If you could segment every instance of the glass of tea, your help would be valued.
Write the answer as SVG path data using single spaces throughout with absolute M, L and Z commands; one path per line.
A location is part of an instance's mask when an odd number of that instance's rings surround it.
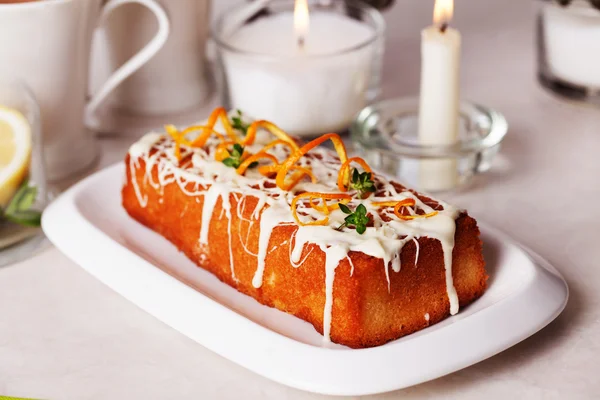
M 42 157 L 42 148 L 40 126 L 40 113 L 38 104 L 33 94 L 24 83 L 16 79 L 0 79 L 0 266 L 13 263 L 29 256 L 39 247 L 43 240 L 43 234 L 40 227 L 41 214 L 48 201 L 48 192 L 46 184 L 44 163 Z

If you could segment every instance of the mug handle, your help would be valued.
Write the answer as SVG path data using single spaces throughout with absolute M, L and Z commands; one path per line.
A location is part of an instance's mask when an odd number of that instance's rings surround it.
M 96 111 L 99 106 L 113 90 L 123 82 L 127 78 L 148 62 L 164 45 L 170 33 L 170 24 L 168 16 L 162 7 L 155 0 L 109 0 L 103 5 L 98 25 L 102 25 L 113 11 L 120 6 L 127 4 L 136 3 L 147 7 L 155 16 L 158 22 L 158 31 L 154 37 L 137 53 L 116 70 L 110 76 L 97 92 L 92 96 L 85 109 L 85 121 L 87 126 L 96 126 L 98 121 L 94 121 Z

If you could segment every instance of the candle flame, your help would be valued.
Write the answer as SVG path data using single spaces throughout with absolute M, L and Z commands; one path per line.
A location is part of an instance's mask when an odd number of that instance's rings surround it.
M 453 0 L 436 0 L 435 2 L 433 19 L 434 25 L 438 26 L 442 32 L 445 31 L 447 27 L 453 16 L 454 2 Z
M 299 48 L 304 46 L 306 36 L 308 32 L 309 26 L 309 16 L 308 5 L 307 0 L 295 0 L 294 15 L 294 30 L 296 37 Z

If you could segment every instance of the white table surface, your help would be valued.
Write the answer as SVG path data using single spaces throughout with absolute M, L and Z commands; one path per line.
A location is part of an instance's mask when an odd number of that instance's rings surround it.
M 537 85 L 535 74 L 532 3 L 523 1 L 458 0 L 456 26 L 463 32 L 463 96 L 494 107 L 506 114 L 511 130 L 493 172 L 467 193 L 450 196 L 450 200 L 470 210 L 473 215 L 506 231 L 560 268 L 571 288 L 571 299 L 562 315 L 541 332 L 497 356 L 445 377 L 409 389 L 373 397 L 380 399 L 411 399 L 429 397 L 455 399 L 535 399 L 598 398 L 600 394 L 600 290 L 600 247 L 597 242 L 600 232 L 600 208 L 596 203 L 600 195 L 600 110 L 556 100 Z M 135 307 L 80 269 L 50 245 L 44 251 L 24 262 L 0 269 L 0 394 L 55 399 L 264 399 L 316 399 L 322 397 L 278 385 L 228 361 L 211 352 Z M 419 29 L 429 23 L 432 2 L 400 0 L 386 16 L 389 26 L 384 74 L 384 98 L 417 93 L 419 77 Z M 120 160 L 132 138 L 102 138 L 99 168 Z

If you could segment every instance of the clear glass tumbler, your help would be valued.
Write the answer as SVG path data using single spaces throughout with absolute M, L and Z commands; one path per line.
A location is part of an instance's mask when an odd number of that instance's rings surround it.
M 40 226 L 41 213 L 48 202 L 48 196 L 42 150 L 39 107 L 33 94 L 25 84 L 15 79 L 0 79 L 0 266 L 12 263 L 31 255 L 44 239 Z
M 537 0 L 538 8 L 537 40 L 538 60 L 538 79 L 542 85 L 557 95 L 571 99 L 582 101 L 600 106 L 600 2 L 596 0 Z
M 274 0 L 267 3 L 260 1 L 242 4 L 223 13 L 213 26 L 212 35 L 217 44 L 221 95 L 224 106 L 240 110 L 253 118 L 270 120 L 291 134 L 308 137 L 328 132 L 339 132 L 347 130 L 356 114 L 379 96 L 385 22 L 379 11 L 369 5 L 341 0 L 322 1 L 308 0 L 308 18 L 299 22 L 295 17 L 293 0 Z

